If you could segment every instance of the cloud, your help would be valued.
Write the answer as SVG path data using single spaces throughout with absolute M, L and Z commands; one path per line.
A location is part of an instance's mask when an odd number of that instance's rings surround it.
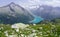
M 28 0 L 28 2 L 27 0 L 25 4 L 25 2 L 20 4 L 21 6 L 23 3 L 23 7 L 26 7 L 31 9 L 40 7 L 38 6 L 40 3 L 39 4 L 40 0 Z
M 60 0 L 26 0 L 28 1 L 25 0 L 23 4 L 22 2 L 20 5 L 24 4 L 23 5 L 23 7 L 32 8 L 38 8 L 39 5 L 47 5 L 55 7 L 58 6 L 60 7 Z
M 60 6 L 59 3 L 60 5 L 60 1 L 58 0 L 54 0 L 50 1 L 44 1 L 44 4 L 42 0 L 41 2 L 43 3 L 40 4 L 44 5 L 43 4 L 52 6 L 56 7 L 54 6 Z
M 29 0 L 27 1 L 23 2 L 25 3 L 21 3 L 19 4 L 25 8 L 34 9 L 40 8 L 38 7 L 41 5 L 47 5 L 55 7 L 60 7 L 60 0 L 45 0 L 47 1 L 43 0 Z
M 27 7 L 33 6 L 46 5 L 55 6 L 59 6 L 60 8 L 60 0 L 0 0 L 0 6 L 3 5 L 1 6 L 5 5 L 5 2 L 7 4 L 11 2 L 14 2 L 22 6 Z

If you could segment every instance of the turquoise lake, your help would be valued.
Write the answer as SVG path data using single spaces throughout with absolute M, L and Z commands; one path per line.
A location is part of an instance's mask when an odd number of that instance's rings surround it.
M 31 21 L 29 22 L 31 23 L 35 24 L 33 23 L 38 23 L 42 21 L 44 19 L 38 16 L 34 16 L 36 17 Z

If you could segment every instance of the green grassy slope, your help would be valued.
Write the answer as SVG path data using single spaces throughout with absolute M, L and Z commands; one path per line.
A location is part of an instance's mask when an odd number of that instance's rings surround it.
M 21 29 L 20 28 L 17 30 L 17 29 L 11 27 L 11 25 L 4 25 L 2 24 L 0 25 L 0 37 L 8 37 L 8 36 L 14 36 L 14 37 L 28 37 L 28 36 L 32 36 L 32 37 L 59 37 L 60 34 L 60 25 L 59 24 L 53 25 L 52 23 L 48 23 L 48 24 L 37 24 L 37 25 L 30 25 L 24 29 Z M 18 30 L 20 30 L 18 31 Z M 32 34 L 32 35 L 31 35 Z

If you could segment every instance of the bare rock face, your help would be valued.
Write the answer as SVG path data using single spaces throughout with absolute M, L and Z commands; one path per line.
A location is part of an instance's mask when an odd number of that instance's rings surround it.
M 1 7 L 0 8 L 0 23 L 8 24 L 21 23 L 29 23 L 29 21 L 34 19 L 34 18 L 29 12 L 29 11 L 18 5 L 12 2 L 13 3 L 11 3 L 8 5 Z

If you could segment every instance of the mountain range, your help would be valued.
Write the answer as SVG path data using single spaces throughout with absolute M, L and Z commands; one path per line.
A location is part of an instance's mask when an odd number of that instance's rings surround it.
M 42 6 L 38 6 L 40 7 L 36 9 L 30 9 L 30 11 L 34 14 L 43 18 L 46 20 L 51 20 L 56 18 L 60 18 L 60 7 L 54 7 L 46 5 L 40 5 Z
M 21 23 L 26 23 L 24 24 L 29 23 L 37 23 L 43 20 L 43 19 L 46 20 L 51 20 L 56 18 L 60 18 L 60 7 L 54 7 L 46 5 L 42 5 L 38 7 L 40 8 L 34 9 L 28 9 L 24 8 L 21 6 L 12 2 L 12 3 L 9 4 L 5 6 L 1 7 L 0 8 L 0 23 L 8 24 Z
M 7 24 L 22 23 L 28 24 L 31 23 L 29 24 L 33 23 L 37 23 L 42 21 L 44 19 L 33 14 L 30 10 L 26 9 L 19 5 L 12 2 L 11 3 L 5 6 L 1 7 L 0 8 L 0 23 Z
M 33 17 L 29 12 L 29 11 L 18 5 L 12 2 L 12 3 L 9 4 L 5 6 L 1 7 L 0 8 L 0 22 L 5 24 L 9 24 L 20 23 L 18 22 L 23 23 L 30 23 L 27 21 L 33 20 L 34 19 L 34 15 Z

